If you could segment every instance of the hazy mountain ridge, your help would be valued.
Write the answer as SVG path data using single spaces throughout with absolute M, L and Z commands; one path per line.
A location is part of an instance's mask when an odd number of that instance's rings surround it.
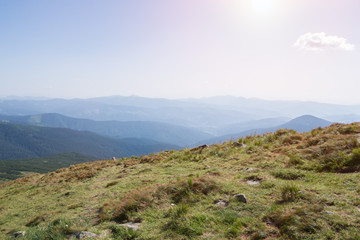
M 105 121 L 113 120 L 120 121 L 153 121 L 195 128 L 204 131 L 215 133 L 216 129 L 235 124 L 268 118 L 276 118 L 281 117 L 292 118 L 306 114 L 315 115 L 321 118 L 325 118 L 329 116 L 347 121 L 347 116 L 351 116 L 351 120 L 360 120 L 360 105 L 351 106 L 319 103 L 313 102 L 287 101 L 270 101 L 258 99 L 249 99 L 237 97 L 228 97 L 228 96 L 197 99 L 182 99 L 176 100 L 147 98 L 134 96 L 127 97 L 117 96 L 106 97 L 86 99 L 74 99 L 68 100 L 62 99 L 40 100 L 34 101 L 20 100 L 0 100 L 0 114 L 11 115 L 30 115 L 46 113 L 57 113 L 71 117 Z
M 102 135 L 119 138 L 145 138 L 164 143 L 182 146 L 190 145 L 204 139 L 210 138 L 212 135 L 193 129 L 175 125 L 165 123 L 145 121 L 127 121 L 123 122 L 117 121 L 97 121 L 86 119 L 80 119 L 68 117 L 54 113 L 50 113 L 46 114 L 42 114 L 25 116 L 14 116 L 0 115 L 0 121 L 7 121 L 12 123 L 16 123 L 29 125 L 40 126 L 53 127 L 68 128 L 76 130 L 89 131 Z
M 116 139 L 99 135 L 91 132 L 83 131 L 79 131 L 63 128 L 58 128 L 40 127 L 7 123 L 0 123 L 0 159 L 10 159 L 31 158 L 38 157 L 66 152 L 76 152 L 85 155 L 95 157 L 99 159 L 110 158 L 114 156 L 118 157 L 122 156 L 141 155 L 168 149 L 176 149 L 179 147 L 172 145 L 158 142 L 146 139 L 136 139 L 132 138 L 124 139 Z

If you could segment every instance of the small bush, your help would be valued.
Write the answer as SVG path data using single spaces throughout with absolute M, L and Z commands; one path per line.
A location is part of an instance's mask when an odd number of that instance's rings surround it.
M 281 188 L 281 200 L 285 202 L 290 201 L 292 201 L 296 200 L 299 196 L 299 192 L 300 190 L 296 185 L 292 184 L 287 184 Z
M 40 223 L 44 221 L 45 221 L 45 220 L 47 216 L 46 214 L 40 214 L 42 215 L 38 215 L 26 223 L 25 226 L 29 227 L 36 226 Z
M 343 151 L 334 156 L 329 158 L 325 158 L 321 160 L 317 168 L 318 171 L 337 172 L 352 172 L 357 171 L 360 167 L 360 148 L 356 148 L 358 149 L 354 149 L 350 155 L 346 155 Z
M 264 141 L 267 143 L 272 143 L 276 140 L 276 136 L 272 133 L 271 133 L 267 135 L 266 136 Z
M 190 199 L 193 196 L 205 195 L 220 188 L 219 186 L 213 179 L 201 177 L 203 178 L 190 178 L 186 181 L 182 179 L 175 183 L 171 183 L 159 186 L 156 188 L 149 188 L 133 191 L 127 194 L 127 197 L 120 200 L 111 200 L 104 203 L 100 210 L 99 217 L 101 221 L 109 220 L 113 220 L 120 222 L 129 221 L 131 213 L 139 211 L 151 206 L 154 202 L 159 201 L 170 200 L 176 203 L 180 203 Z
M 296 135 L 292 135 L 287 137 L 284 139 L 283 139 L 282 143 L 286 145 L 288 145 L 298 143 L 302 140 L 302 136 L 297 134 Z
M 347 163 L 346 161 L 346 166 L 351 167 L 359 167 L 360 165 L 360 148 L 356 149 L 354 149 L 352 153 L 349 157 Z
M 304 162 L 299 156 L 292 154 L 290 155 L 289 156 L 289 163 L 288 161 L 289 165 L 297 166 L 295 165 L 302 165 Z
M 342 134 L 348 134 L 357 133 L 357 126 L 355 125 L 350 125 L 352 126 L 348 126 L 340 128 L 339 129 L 338 131 Z
M 72 224 L 71 221 L 63 219 L 57 219 L 49 224 L 48 226 L 44 227 L 40 227 L 38 226 L 30 228 L 27 230 L 25 236 L 21 239 L 28 240 L 55 240 L 66 239 L 68 235 L 73 234 L 71 233 L 77 232 L 72 228 Z
M 302 173 L 302 172 L 294 170 L 289 169 L 287 170 L 280 170 L 272 171 L 271 173 L 274 177 L 286 180 L 294 180 L 302 178 L 306 175 Z
M 297 209 L 288 212 L 284 211 L 284 212 L 278 209 L 268 214 L 264 219 L 273 223 L 279 229 L 282 236 L 286 239 L 323 239 L 319 237 L 322 236 L 323 238 L 322 232 L 318 231 L 325 228 L 321 225 L 325 223 L 320 221 L 320 214 L 324 207 L 317 205 L 306 205 L 295 208 Z
M 178 181 L 177 183 L 173 183 L 161 186 L 158 189 L 157 194 L 159 198 L 163 195 L 167 195 L 173 202 L 178 203 L 183 201 L 183 200 L 188 199 L 193 195 L 197 195 L 201 194 L 206 195 L 211 192 L 219 189 L 219 185 L 215 181 L 210 178 L 200 177 L 201 178 L 188 179 L 187 181 L 183 180 Z
M 291 134 L 295 134 L 296 132 L 295 130 L 283 129 L 278 129 L 274 134 L 277 138 L 281 136 Z
M 204 230 L 203 231 L 204 225 L 204 221 L 203 217 L 199 218 L 200 217 L 191 217 L 187 216 L 188 210 L 188 206 L 184 204 L 180 204 L 174 208 L 170 209 L 167 215 L 170 219 L 164 225 L 162 229 L 165 231 L 171 231 L 177 234 L 183 235 L 192 238 L 199 235 L 203 234 Z
M 115 226 L 111 226 L 110 229 L 115 240 L 132 240 L 136 239 L 140 236 L 140 232 L 139 232 L 127 227 L 119 226 L 113 225 Z

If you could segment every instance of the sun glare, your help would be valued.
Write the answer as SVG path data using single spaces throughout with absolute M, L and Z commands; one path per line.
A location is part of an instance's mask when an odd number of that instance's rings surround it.
M 255 13 L 260 14 L 266 14 L 270 13 L 273 7 L 273 0 L 252 0 L 252 8 Z

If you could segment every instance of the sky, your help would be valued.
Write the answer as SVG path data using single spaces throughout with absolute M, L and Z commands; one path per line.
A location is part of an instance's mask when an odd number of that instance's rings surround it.
M 225 95 L 278 100 L 293 100 L 312 101 L 341 104 L 360 104 L 360 0 L 354 0 L 137 0 L 53 0 L 1 0 L 0 8 L 0 97 L 17 96 L 26 96 L 58 98 L 84 98 L 115 95 L 172 98 L 196 98 Z

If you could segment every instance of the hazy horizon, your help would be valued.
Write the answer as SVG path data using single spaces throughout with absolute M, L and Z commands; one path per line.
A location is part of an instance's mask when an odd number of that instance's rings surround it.
M 78 100 L 76 99 L 83 100 L 101 98 L 124 97 L 122 98 L 134 97 L 150 99 L 157 99 L 186 101 L 189 100 L 202 100 L 214 98 L 237 98 L 249 100 L 255 100 L 275 102 L 296 102 L 311 103 L 328 104 L 332 105 L 353 106 L 360 106 L 360 104 L 349 104 L 343 103 L 345 104 L 325 102 L 309 100 L 303 100 L 275 99 L 271 99 L 252 97 L 248 97 L 229 95 L 217 95 L 205 97 L 197 97 L 177 98 L 155 97 L 148 97 L 132 94 L 134 95 L 110 95 L 104 96 L 82 97 L 84 98 L 78 97 L 55 97 L 33 96 L 14 96 L 16 95 L 10 96 L 0 97 L 0 100 L 40 100 L 38 101 L 47 100 L 59 99 L 70 100 Z
M 198 98 L 218 96 L 229 96 L 286 101 L 309 101 L 334 104 L 360 105 L 360 67 L 358 15 L 360 11 L 360 0 L 313 1 L 263 0 L 195 0 L 172 1 L 160 0 L 138 1 L 73 1 L 69 0 L 59 1 L 30 0 L 26 1 L 4 1 L 0 3 L 0 82 L 0 98 L 19 96 L 73 99 L 120 95 L 173 99 Z

